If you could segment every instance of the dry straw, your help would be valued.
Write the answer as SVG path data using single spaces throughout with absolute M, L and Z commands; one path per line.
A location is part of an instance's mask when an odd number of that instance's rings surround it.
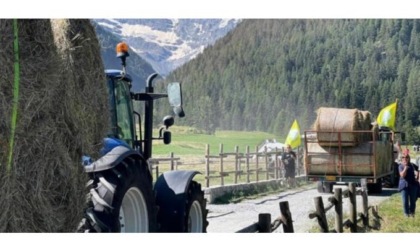
M 11 115 L 14 81 L 13 66 L 14 62 L 13 51 L 13 20 L 1 19 L 0 24 L 0 191 L 0 232 L 73 232 L 82 218 L 87 192 L 85 186 L 88 177 L 83 171 L 81 160 L 82 153 L 95 156 L 99 149 L 102 138 L 106 135 L 108 124 L 107 96 L 104 73 L 99 46 L 94 29 L 89 20 L 29 20 L 18 20 L 18 34 L 20 65 L 20 88 L 15 142 L 12 150 L 9 147 L 11 128 Z M 13 150 L 13 157 L 10 173 L 6 172 L 6 156 Z
M 356 109 L 333 108 L 327 107 L 320 107 L 317 112 L 317 118 L 314 124 L 314 129 L 317 131 L 322 131 L 317 133 L 317 136 L 320 146 L 337 146 L 340 141 L 342 146 L 354 146 L 366 140 L 367 138 L 366 134 L 356 133 L 351 131 L 370 130 L 371 126 L 370 121 L 370 112 L 364 111 L 360 111 Z M 341 132 L 340 135 L 341 139 L 339 139 L 339 134 L 336 132 Z M 324 131 L 324 133 L 320 132 Z

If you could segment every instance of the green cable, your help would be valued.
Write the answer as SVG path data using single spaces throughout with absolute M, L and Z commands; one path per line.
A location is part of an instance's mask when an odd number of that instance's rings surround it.
M 9 154 L 7 168 L 7 173 L 10 173 L 13 155 L 14 142 L 15 134 L 17 119 L 19 92 L 20 74 L 19 55 L 18 30 L 17 19 L 13 19 L 14 41 L 14 79 L 13 102 L 12 114 L 11 127 L 11 134 L 10 139 Z

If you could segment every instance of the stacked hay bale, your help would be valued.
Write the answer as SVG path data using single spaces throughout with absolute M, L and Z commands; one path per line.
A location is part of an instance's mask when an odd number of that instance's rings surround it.
M 361 111 L 357 109 L 346 109 L 340 108 L 320 107 L 317 112 L 317 118 L 314 125 L 314 130 L 319 131 L 326 131 L 323 133 L 318 132 L 317 136 L 320 146 L 338 146 L 339 140 L 339 134 L 336 132 L 341 132 L 340 137 L 341 137 L 340 141 L 342 146 L 354 146 L 361 142 L 365 141 L 367 137 L 366 134 L 356 133 L 351 131 L 366 130 L 370 130 L 371 125 L 370 122 L 371 118 L 369 112 Z
M 372 122 L 372 116 L 370 112 L 368 111 L 359 111 L 360 117 L 359 121 L 360 129 L 361 130 L 368 131 L 372 131 L 373 127 Z M 369 133 L 367 133 L 361 134 L 361 138 L 360 141 L 362 142 L 373 141 L 372 132 Z
M 307 147 L 308 153 L 315 153 L 318 155 L 305 156 L 305 163 L 310 164 L 306 173 L 322 175 L 343 175 L 347 176 L 356 175 L 373 175 L 373 171 L 370 167 L 375 164 L 371 163 L 379 164 L 378 161 L 374 161 L 369 154 L 372 150 L 372 135 L 373 131 L 371 121 L 371 113 L 367 111 L 360 111 L 357 109 L 351 109 L 320 107 L 317 112 L 318 116 L 312 128 L 317 131 L 317 142 L 307 143 Z M 340 141 L 343 148 L 340 153 L 343 157 L 339 157 L 337 147 Z M 377 145 L 383 143 L 374 143 Z M 338 132 L 340 132 L 340 140 Z M 339 165 L 341 161 L 343 165 Z
M 101 140 L 106 135 L 108 124 L 107 96 L 104 73 L 99 46 L 94 30 L 89 20 L 18 20 L 15 28 L 13 20 L 4 20 L 0 21 L 0 113 L 1 117 L 0 124 L 0 232 L 74 232 L 82 218 L 86 200 L 86 187 L 87 177 L 81 164 L 81 155 L 86 154 L 94 156 L 101 146 Z M 15 104 L 17 109 L 16 127 L 12 127 L 13 108 Z M 15 44 L 14 34 L 17 30 L 18 38 Z M 19 75 L 15 74 L 17 69 L 19 63 Z M 18 49 L 19 61 L 15 56 Z M 15 89 L 19 82 L 19 90 Z

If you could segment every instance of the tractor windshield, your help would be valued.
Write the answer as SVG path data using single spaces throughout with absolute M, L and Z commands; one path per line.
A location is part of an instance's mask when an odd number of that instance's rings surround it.
M 118 138 L 123 140 L 127 142 L 131 146 L 133 146 L 134 135 L 133 128 L 133 112 L 130 93 L 129 88 L 129 84 L 125 81 L 116 79 L 115 84 L 114 92 L 115 97 L 116 111 L 117 126 Z

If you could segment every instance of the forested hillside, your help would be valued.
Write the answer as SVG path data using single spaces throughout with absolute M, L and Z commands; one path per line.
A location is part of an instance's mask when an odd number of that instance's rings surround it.
M 309 129 L 316 118 L 316 109 L 322 106 L 329 106 L 370 110 L 375 119 L 381 108 L 398 99 L 397 126 L 409 133 L 411 140 L 415 140 L 412 128 L 420 124 L 418 99 L 420 98 L 420 20 L 372 19 L 333 20 L 275 19 L 245 20 L 227 35 L 196 58 L 173 72 L 169 78 L 183 81 L 184 105 L 187 115 L 180 123 L 196 126 L 211 133 L 216 129 L 247 130 L 265 131 L 281 135 L 286 135 L 294 119 L 298 120 L 302 130 Z

